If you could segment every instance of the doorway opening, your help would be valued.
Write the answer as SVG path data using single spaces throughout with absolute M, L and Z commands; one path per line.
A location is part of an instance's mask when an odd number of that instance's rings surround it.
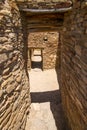
M 42 61 L 41 50 L 35 49 L 34 48 L 33 53 L 31 64 L 31 68 L 33 69 L 38 68 L 42 69 Z
M 30 68 L 33 69 L 39 69 L 43 70 L 43 49 L 45 48 L 37 47 L 29 47 L 29 51 L 30 61 L 30 66 L 31 64 Z

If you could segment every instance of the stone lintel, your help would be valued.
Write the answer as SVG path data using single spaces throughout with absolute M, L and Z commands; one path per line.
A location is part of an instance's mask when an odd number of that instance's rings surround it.
M 72 9 L 72 7 L 68 7 L 70 8 L 66 8 L 54 9 L 20 9 L 20 11 L 31 13 L 64 13 L 68 11 L 71 11 Z

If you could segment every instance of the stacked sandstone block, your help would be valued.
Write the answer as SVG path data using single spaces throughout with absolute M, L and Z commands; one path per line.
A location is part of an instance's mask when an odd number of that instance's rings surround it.
M 11 8 L 7 2 L 5 1 L 3 2 L 1 2 L 0 9 L 0 130 L 24 130 L 26 121 L 27 114 L 29 107 L 29 92 L 28 79 L 24 65 L 24 64 L 23 49 L 24 44 L 23 41 L 23 36 L 22 27 L 20 19 L 20 13 L 15 8 Z

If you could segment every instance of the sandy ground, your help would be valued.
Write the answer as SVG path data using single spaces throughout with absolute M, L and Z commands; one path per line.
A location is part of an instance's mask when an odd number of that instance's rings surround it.
M 34 69 L 29 72 L 30 79 L 30 83 L 31 99 L 32 102 L 31 105 L 30 113 L 27 119 L 26 129 L 24 130 L 69 130 L 66 127 L 62 109 L 60 95 L 59 87 L 56 73 L 54 69 L 50 70 L 42 71 L 39 69 Z

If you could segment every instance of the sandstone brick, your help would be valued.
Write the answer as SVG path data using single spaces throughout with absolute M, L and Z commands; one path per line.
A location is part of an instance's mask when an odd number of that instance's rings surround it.
M 6 37 L 0 37 L 0 43 L 2 43 L 8 41 L 8 38 Z
M 3 75 L 5 75 L 9 73 L 9 68 L 7 68 L 3 71 Z
M 1 54 L 0 57 L 0 64 L 5 61 L 5 63 L 8 58 L 6 54 Z
M 16 79 L 17 82 L 20 83 L 21 83 L 22 76 L 22 72 Z
M 81 47 L 78 45 L 75 46 L 75 50 L 77 54 L 77 55 L 81 56 L 81 51 L 82 53 Z
M 12 85 L 8 85 L 7 89 L 6 87 L 6 92 L 9 94 L 14 91 L 17 85 L 16 83 Z

